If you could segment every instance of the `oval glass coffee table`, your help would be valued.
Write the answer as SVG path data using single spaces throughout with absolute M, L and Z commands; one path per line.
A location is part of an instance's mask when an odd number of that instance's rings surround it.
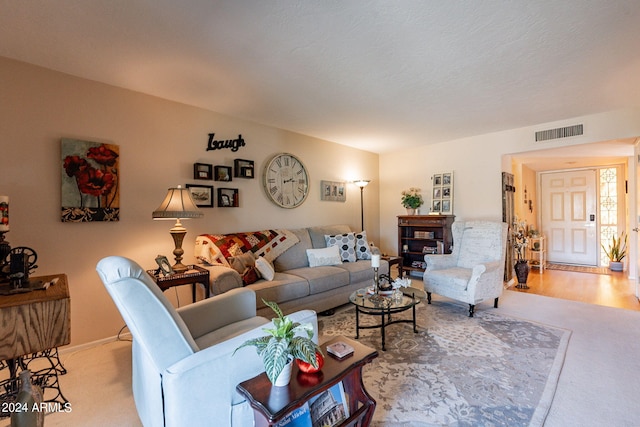
M 412 323 L 414 332 L 417 333 L 416 320 L 416 306 L 422 301 L 426 299 L 426 295 L 425 291 L 412 287 L 402 288 L 402 295 L 384 295 L 367 293 L 367 289 L 360 289 L 354 292 L 350 295 L 349 300 L 356 308 L 356 339 L 359 339 L 359 331 L 362 329 L 370 329 L 379 328 L 381 331 L 382 343 L 382 350 L 386 352 L 385 343 L 385 328 L 391 324 L 400 323 Z M 380 317 L 380 323 L 375 325 L 360 326 L 360 314 L 362 314 Z M 412 319 L 400 319 L 392 320 L 392 314 L 403 312 L 412 309 Z

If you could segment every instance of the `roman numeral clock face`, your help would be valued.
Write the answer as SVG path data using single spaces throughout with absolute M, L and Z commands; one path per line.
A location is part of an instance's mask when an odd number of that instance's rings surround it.
M 267 163 L 264 174 L 264 185 L 265 191 L 270 200 L 280 207 L 287 208 L 295 208 L 302 204 L 308 195 L 309 185 L 309 177 L 306 169 L 302 162 L 296 157 L 287 153 L 283 153 L 275 156 Z

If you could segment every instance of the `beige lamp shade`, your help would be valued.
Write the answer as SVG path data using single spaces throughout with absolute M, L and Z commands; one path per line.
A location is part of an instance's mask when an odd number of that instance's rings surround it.
M 190 190 L 177 185 L 177 188 L 169 188 L 166 197 L 159 207 L 153 212 L 152 217 L 155 219 L 176 219 L 199 218 L 205 215 L 199 210 L 192 198 Z

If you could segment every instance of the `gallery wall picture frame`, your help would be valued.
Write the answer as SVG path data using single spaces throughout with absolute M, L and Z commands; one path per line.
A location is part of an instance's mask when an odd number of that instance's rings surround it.
M 232 167 L 228 166 L 224 166 L 216 165 L 214 169 L 214 177 L 215 181 L 232 181 Z
M 430 209 L 430 213 L 435 214 L 449 215 L 453 214 L 454 177 L 453 172 L 446 172 L 444 173 L 434 174 L 432 177 L 432 200 Z
M 201 180 L 213 180 L 213 167 L 211 164 L 199 163 L 194 163 L 194 179 Z
M 217 193 L 218 207 L 239 207 L 239 196 L 238 189 L 232 188 L 218 188 Z
M 338 181 L 331 181 L 321 180 L 321 200 L 325 201 L 329 201 L 346 202 L 346 182 Z
M 214 207 L 214 187 L 208 185 L 190 184 L 186 184 L 187 189 L 188 188 L 195 203 L 199 207 L 207 207 L 211 208 Z
M 234 177 L 252 179 L 254 178 L 254 161 L 250 160 L 242 159 L 234 159 Z

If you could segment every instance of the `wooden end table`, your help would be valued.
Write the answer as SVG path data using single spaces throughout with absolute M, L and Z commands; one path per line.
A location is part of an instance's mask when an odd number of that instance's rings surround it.
M 325 355 L 325 362 L 322 370 L 314 374 L 302 374 L 294 362 L 291 380 L 288 386 L 282 387 L 274 387 L 264 372 L 257 376 L 241 383 L 237 387 L 237 391 L 246 398 L 253 408 L 256 427 L 269 426 L 274 426 L 292 411 L 302 406 L 311 398 L 327 390 L 339 382 L 343 383 L 349 406 L 349 418 L 341 423 L 340 426 L 369 426 L 376 406 L 375 401 L 364 388 L 362 380 L 362 367 L 378 356 L 377 350 L 373 349 L 348 338 L 339 336 L 321 345 L 322 350 Z M 326 346 L 337 341 L 343 341 L 353 346 L 355 350 L 353 354 L 342 359 L 337 359 L 326 352 Z
M 387 261 L 389 265 L 389 275 L 391 272 L 391 268 L 393 265 L 397 265 L 398 272 L 398 276 L 399 278 L 403 278 L 404 273 L 403 266 L 403 258 L 399 256 L 385 255 L 380 258 Z
M 206 269 L 197 265 L 189 265 L 187 270 L 180 273 L 176 273 L 166 276 L 156 274 L 156 270 L 147 270 L 147 272 L 161 289 L 163 291 L 175 286 L 179 286 L 187 284 L 192 284 L 192 301 L 196 302 L 196 284 L 202 284 L 204 288 L 205 298 L 209 298 L 210 294 L 209 287 L 209 270 Z

